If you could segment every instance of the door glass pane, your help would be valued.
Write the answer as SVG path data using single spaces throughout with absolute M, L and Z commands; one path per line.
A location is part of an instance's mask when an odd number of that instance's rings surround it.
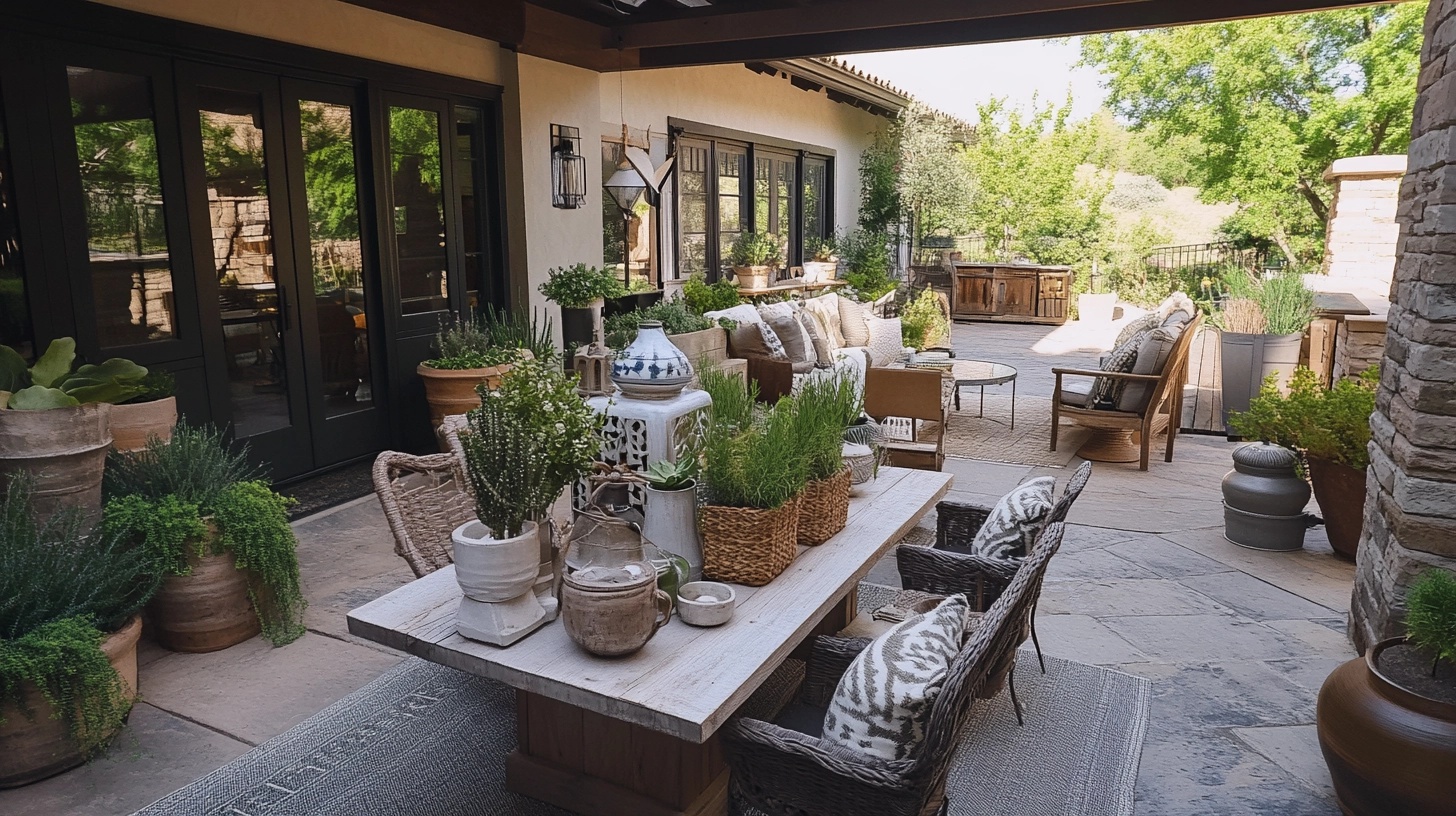
M 467 302 L 471 308 L 479 308 L 482 295 L 489 301 L 493 294 L 489 273 L 487 210 L 485 179 L 485 114 L 481 108 L 461 105 L 455 107 L 455 151 L 453 168 L 462 219 L 461 234 L 465 264 L 464 276 Z
M 448 309 L 447 260 L 441 163 L 439 114 L 434 111 L 392 105 L 390 111 L 389 130 L 394 237 L 397 251 L 401 309 L 404 314 L 414 314 Z
M 810 260 L 807 248 L 811 239 L 828 237 L 827 198 L 827 164 L 823 159 L 805 158 L 802 209 L 802 237 L 806 248 L 805 260 Z
M 305 193 L 307 202 L 310 254 L 320 357 L 322 396 L 325 415 L 330 417 L 370 407 L 373 402 L 358 202 L 352 111 L 347 105 L 301 100 L 299 104 Z
M 257 93 L 203 87 L 198 89 L 205 181 L 211 227 L 213 269 L 218 285 L 232 420 L 236 436 L 242 438 L 289 426 L 288 383 L 283 337 L 286 293 L 277 283 L 264 151 L 262 103 Z
M 11 163 L 2 106 L 0 108 L 0 342 L 11 347 L 28 359 L 33 353 L 33 335 L 26 296 L 23 260 L 21 253 L 11 177 Z
M 92 292 L 100 345 L 105 348 L 165 340 L 176 336 L 175 305 L 157 153 L 150 80 L 146 77 L 70 66 L 67 70 L 73 126 L 85 213 Z
M 678 228 L 680 237 L 679 260 L 680 277 L 707 271 L 706 249 L 708 189 L 708 147 L 704 145 L 680 142 L 677 149 Z M 611 206 L 616 209 L 614 201 Z
M 742 182 L 746 174 L 747 154 L 742 148 L 720 144 L 717 148 L 718 235 L 721 273 L 727 274 L 732 266 L 728 262 L 731 247 L 743 228 L 742 220 L 743 196 Z
M 785 246 L 791 235 L 791 218 L 792 208 L 790 197 L 793 192 L 793 179 L 795 172 L 795 160 L 777 155 L 756 153 L 755 164 L 754 196 L 755 200 L 754 213 L 755 231 L 774 235 Z

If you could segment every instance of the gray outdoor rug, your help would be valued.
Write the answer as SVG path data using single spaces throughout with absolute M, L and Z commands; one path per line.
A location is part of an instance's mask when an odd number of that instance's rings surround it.
M 505 756 L 514 748 L 515 706 L 511 688 L 409 657 L 382 676 L 281 735 L 134 814 L 134 816 L 561 816 L 566 812 L 503 790 Z M 949 776 L 954 816 L 1070 816 L 1132 813 L 1136 775 L 1148 717 L 1150 680 L 1088 665 L 1048 657 L 1045 677 L 1038 671 L 1034 653 L 1020 659 L 1017 683 L 1027 724 L 1018 728 L 1007 694 L 975 707 L 972 724 Z

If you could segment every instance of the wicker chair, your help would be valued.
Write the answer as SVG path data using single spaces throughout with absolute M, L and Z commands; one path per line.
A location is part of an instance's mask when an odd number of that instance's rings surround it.
M 840 746 L 824 744 L 818 735 L 743 716 L 724 728 L 724 745 L 731 772 L 734 813 L 742 813 L 746 804 L 772 816 L 930 816 L 949 811 L 945 785 L 951 761 L 964 734 L 970 708 L 994 679 L 997 669 L 1024 639 L 1019 623 L 1029 612 L 1047 563 L 1060 542 L 1063 524 L 1048 525 L 1025 565 L 991 609 L 980 618 L 969 639 L 951 665 L 945 685 L 934 702 L 923 742 L 909 759 L 889 761 L 861 756 Z M 870 641 L 817 636 L 793 720 L 809 725 L 813 712 L 826 708 L 844 671 Z
M 417 578 L 453 563 L 451 533 L 458 526 L 474 518 L 475 512 L 469 493 L 462 488 L 465 483 L 458 459 L 453 452 L 421 456 L 386 450 L 377 457 L 373 469 L 375 491 L 395 539 L 395 552 L 407 561 Z

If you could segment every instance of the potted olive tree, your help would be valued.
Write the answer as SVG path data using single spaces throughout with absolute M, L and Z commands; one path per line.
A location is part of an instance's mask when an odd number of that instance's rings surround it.
M 496 386 L 517 361 L 525 356 L 554 361 L 555 351 L 550 320 L 538 325 L 534 314 L 528 319 L 517 317 L 488 305 L 480 313 L 443 322 L 435 340 L 436 357 L 420 363 L 416 370 L 422 379 L 433 429 L 438 429 L 446 416 L 463 414 L 480 404 L 476 389 L 482 384 Z
M 31 506 L 33 481 L 24 474 L 12 478 L 0 498 L 0 548 L 5 568 L 0 570 L 0 675 L 0 789 L 26 784 L 74 767 L 103 747 L 120 729 L 135 699 L 137 686 L 137 643 L 143 625 L 139 613 L 158 588 L 158 579 L 142 552 L 115 537 L 89 533 L 77 509 L 65 508 L 44 521 L 36 521 Z
M 246 450 L 229 451 L 220 432 L 179 424 L 169 442 L 153 437 L 142 451 L 112 455 L 108 461 L 105 482 L 107 501 L 103 526 L 108 533 L 138 542 L 164 581 L 148 609 L 154 637 L 164 647 L 181 652 L 208 652 L 227 648 L 260 632 L 277 646 L 292 642 L 304 633 L 303 615 L 306 604 L 300 586 L 295 537 L 286 514 L 292 500 L 273 492 L 246 461 Z
M 1288 382 L 1288 394 L 1281 392 L 1277 375 L 1271 373 L 1247 412 L 1230 414 L 1230 428 L 1239 435 L 1292 448 L 1303 453 L 1305 468 L 1322 513 L 1331 547 L 1341 556 L 1354 560 L 1362 530 L 1370 433 L 1369 419 L 1374 410 L 1379 371 L 1373 366 L 1355 379 L 1343 379 L 1330 390 L 1324 389 L 1311 369 L 1298 368 Z
M 557 304 L 562 309 L 562 329 L 564 357 L 569 360 L 579 347 L 591 343 L 596 334 L 598 322 L 605 299 L 619 297 L 627 293 L 624 287 L 610 271 L 578 263 L 571 266 L 550 269 L 548 280 L 540 284 L 539 291 L 549 300 Z
M 1352 816 L 1374 816 L 1388 814 L 1450 814 L 1456 796 L 1456 674 L 1456 576 L 1434 567 L 1421 575 L 1410 588 L 1406 600 L 1406 637 L 1385 640 L 1369 647 L 1363 657 L 1349 661 L 1332 672 L 1321 688 L 1317 704 L 1317 734 L 1341 808 Z
M 782 262 L 782 248 L 777 237 L 771 234 L 752 232 L 742 232 L 735 239 L 730 247 L 729 259 L 738 287 L 750 289 L 765 289 L 772 283 L 774 274 Z
M 1303 334 L 1313 320 L 1313 292 L 1306 287 L 1299 272 L 1286 271 L 1268 279 L 1257 279 L 1245 274 L 1232 274 L 1228 278 L 1230 297 L 1210 319 L 1221 332 L 1220 360 L 1223 415 L 1226 427 L 1230 413 L 1246 410 L 1266 378 L 1273 374 L 1281 389 L 1285 388 L 1298 363 Z

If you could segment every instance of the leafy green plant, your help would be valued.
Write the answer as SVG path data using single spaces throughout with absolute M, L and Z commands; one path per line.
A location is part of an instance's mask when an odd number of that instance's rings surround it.
M 872 232 L 860 229 L 847 233 L 839 242 L 840 254 L 846 268 L 844 278 L 852 288 L 858 292 L 863 299 L 872 301 L 895 289 L 897 284 L 890 276 L 891 263 L 889 234 L 879 232 Z
M 745 231 L 739 234 L 732 243 L 729 254 L 729 261 L 732 266 L 739 267 L 770 266 L 780 264 L 783 256 L 783 249 L 777 235 Z
M 662 323 L 664 331 L 669 335 L 683 334 L 713 328 L 718 323 L 690 311 L 682 300 L 675 299 L 668 301 L 663 301 L 648 307 L 618 314 L 606 319 L 604 325 L 605 341 L 611 348 L 619 350 L 626 347 L 635 336 L 637 328 L 645 321 L 657 321 Z
M 837 245 L 833 236 L 824 237 L 812 236 L 805 241 L 805 254 L 811 257 L 813 261 L 826 263 L 834 261 L 836 257 Z
M 538 288 L 542 295 L 564 308 L 587 308 L 597 299 L 620 297 L 627 293 L 622 284 L 610 271 L 589 266 L 583 263 L 578 263 L 571 266 L 550 269 L 548 280 L 540 284 Z
M 694 486 L 699 463 L 692 456 L 682 456 L 675 462 L 660 460 L 649 466 L 643 475 L 647 480 L 650 486 L 658 490 L 667 491 L 681 490 Z
M 771 509 L 781 506 L 802 490 L 808 479 L 808 467 L 795 433 L 796 423 L 792 399 L 785 398 L 755 418 L 744 430 L 738 430 L 734 422 L 721 420 L 715 404 L 712 418 L 705 433 L 702 471 L 708 504 L 720 506 Z
M 552 337 L 552 326 L 549 317 L 539 323 L 534 311 L 530 318 L 519 318 L 508 312 L 487 304 L 482 311 L 465 318 L 454 317 L 443 321 L 434 343 L 439 356 L 424 362 L 428 367 L 444 370 L 459 370 L 490 367 L 515 362 L 523 350 L 530 351 L 537 359 L 554 360 L 558 356 Z
M 758 382 L 730 375 L 717 368 L 709 368 L 699 372 L 700 387 L 709 395 L 711 402 L 710 421 L 716 425 L 722 425 L 735 434 L 751 426 L 757 408 Z
M 919 351 L 949 339 L 950 323 L 942 309 L 941 302 L 933 288 L 927 287 L 901 310 L 902 332 L 902 339 L 905 345 L 912 347 Z
M 1406 632 L 1408 641 L 1435 656 L 1431 672 L 1434 676 L 1441 660 L 1456 661 L 1456 577 L 1444 570 L 1432 568 L 1423 572 L 1412 585 L 1407 594 Z
M 653 284 L 647 278 L 638 277 L 631 280 L 625 290 L 627 294 L 644 294 L 659 291 L 658 287 Z
M 263 636 L 276 645 L 290 643 L 305 632 L 303 617 L 306 604 L 301 588 L 296 550 L 297 541 L 288 519 L 288 508 L 295 503 L 293 499 L 276 494 L 262 481 L 245 481 L 231 486 L 222 493 L 214 509 L 219 533 L 219 545 L 234 556 L 236 567 L 249 572 L 249 595 L 261 623 Z
M 0 345 L 0 391 L 10 392 L 8 407 L 15 410 L 44 410 L 93 403 L 118 403 L 136 396 L 144 391 L 142 382 L 148 373 L 147 369 L 125 359 L 111 358 L 98 365 L 86 364 L 73 369 L 76 357 L 74 338 L 56 338 L 32 367 L 13 348 Z
M 695 273 L 684 282 L 682 289 L 683 300 L 689 310 L 700 315 L 706 312 L 726 310 L 741 303 L 741 298 L 736 285 L 731 281 L 723 279 L 709 285 L 703 273 Z
M 152 402 L 176 395 L 176 385 L 175 376 L 170 372 L 163 369 L 154 368 L 148 370 L 146 376 L 140 381 L 141 392 L 123 402 L 127 404 Z
M 1297 368 L 1290 381 L 1287 396 L 1279 390 L 1276 374 L 1266 379 L 1258 396 L 1251 400 L 1249 411 L 1230 413 L 1229 426 L 1241 436 L 1299 449 L 1308 455 L 1341 463 L 1360 471 L 1369 465 L 1368 443 L 1371 435 L 1369 421 L 1375 406 L 1375 391 L 1379 381 L 1379 369 L 1373 366 L 1354 379 L 1344 378 L 1327 391 L 1320 384 L 1318 378 L 1309 368 Z
M 1258 289 L 1258 300 L 1267 321 L 1267 333 L 1281 335 L 1302 333 L 1307 329 L 1314 317 L 1314 293 L 1305 285 L 1302 275 L 1296 272 L 1284 272 L 1262 282 Z
M 113 452 L 109 454 L 103 476 L 103 494 L 109 499 L 125 496 L 137 496 L 155 504 L 171 496 L 185 504 L 195 505 L 204 514 L 211 513 L 219 495 L 229 486 L 258 477 L 258 469 L 248 462 L 246 445 L 234 450 L 229 447 L 220 430 L 179 422 L 170 440 L 150 439 L 142 450 L 127 454 Z
M 519 535 L 525 522 L 541 519 L 566 486 L 589 471 L 601 444 L 599 434 L 602 418 L 589 408 L 576 393 L 576 376 L 564 374 L 558 366 L 525 359 L 504 376 L 498 388 L 479 387 L 482 405 L 467 415 L 467 427 L 460 435 L 468 475 L 474 494 L 478 519 L 501 539 Z
M 842 453 L 845 429 L 861 415 L 863 403 L 853 376 L 842 376 L 815 378 L 805 382 L 793 400 L 795 436 L 810 481 L 826 479 L 838 474 L 844 467 Z

